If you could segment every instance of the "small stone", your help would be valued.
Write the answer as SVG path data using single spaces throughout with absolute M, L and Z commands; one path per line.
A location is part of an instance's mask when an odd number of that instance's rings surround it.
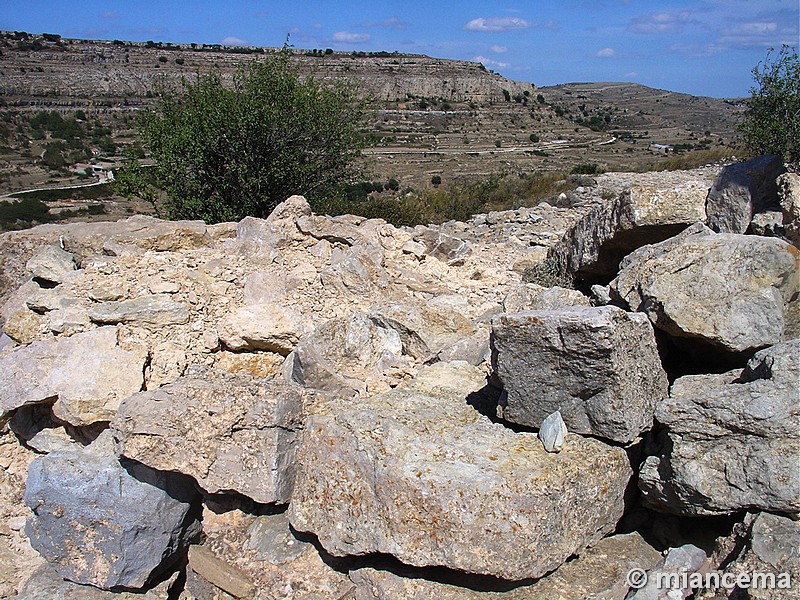
M 565 438 L 567 434 L 567 428 L 562 418 L 560 411 L 556 411 L 545 418 L 538 433 L 538 436 L 547 452 L 554 453 L 560 452 L 564 444 Z

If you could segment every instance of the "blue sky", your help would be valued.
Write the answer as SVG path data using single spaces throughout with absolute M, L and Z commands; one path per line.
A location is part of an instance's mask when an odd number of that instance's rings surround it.
M 593 0 L 509 1 L 451 0 L 447 2 L 408 0 L 360 0 L 351 2 L 315 0 L 231 0 L 227 2 L 154 0 L 0 0 L 0 29 L 58 33 L 66 37 L 280 46 L 290 33 L 290 43 L 299 48 L 331 48 L 340 50 L 412 52 L 443 58 L 475 60 L 506 77 L 542 86 L 577 81 L 630 81 L 668 90 L 719 97 L 748 96 L 753 66 L 766 57 L 767 49 L 785 43 L 798 47 L 799 0 Z

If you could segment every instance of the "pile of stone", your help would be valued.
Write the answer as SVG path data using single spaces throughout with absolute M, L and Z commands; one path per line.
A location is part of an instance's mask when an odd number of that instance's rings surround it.
M 706 170 L 681 174 L 604 176 L 572 210 L 547 205 L 479 216 L 469 222 L 399 229 L 379 220 L 314 215 L 303 197 L 291 197 L 266 218 L 212 226 L 135 217 L 122 222 L 44 226 L 0 236 L 3 336 L 0 340 L 0 566 L 0 598 L 295 599 L 506 598 L 685 598 L 692 590 L 658 590 L 651 584 L 657 573 L 762 572 L 791 574 L 790 590 L 739 590 L 748 597 L 800 597 L 800 531 L 794 518 L 800 511 L 800 341 L 798 337 L 798 268 L 796 175 L 780 173 L 772 158 L 729 167 L 712 182 Z M 595 284 L 591 298 L 577 290 L 537 285 L 524 275 L 545 259 L 583 284 Z M 651 575 L 651 583 L 629 578 L 631 568 Z

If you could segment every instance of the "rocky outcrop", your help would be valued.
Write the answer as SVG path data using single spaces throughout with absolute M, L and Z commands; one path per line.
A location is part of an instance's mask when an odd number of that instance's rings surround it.
M 112 424 L 119 455 L 161 471 L 181 473 L 193 477 L 207 493 L 235 492 L 261 503 L 286 503 L 289 499 L 294 478 L 294 461 L 306 403 L 312 401 L 312 395 L 279 380 L 264 380 L 247 376 L 215 372 L 206 368 L 195 368 L 176 381 L 155 390 L 132 395 L 122 403 Z
M 569 431 L 595 435 L 619 442 L 630 442 L 651 426 L 656 402 L 667 395 L 667 377 L 661 366 L 651 325 L 642 313 L 627 313 L 616 307 L 577 307 L 550 311 L 532 311 L 501 315 L 493 321 L 494 365 L 507 393 L 507 401 L 501 405 L 503 418 L 511 422 L 538 428 L 546 417 L 559 410 Z
M 289 510 L 294 529 L 315 534 L 326 551 L 338 556 L 387 553 L 416 566 L 437 565 L 514 580 L 538 577 L 557 567 L 569 556 L 596 541 L 613 528 L 622 511 L 624 491 L 631 473 L 624 453 L 594 440 L 570 437 L 559 454 L 548 454 L 533 434 L 516 434 L 486 419 L 465 403 L 468 394 L 483 387 L 483 374 L 464 363 L 437 363 L 408 384 L 364 400 L 353 407 L 337 405 L 321 408 L 309 418 L 299 460 L 301 466 Z
M 616 273 L 621 259 L 636 248 L 668 239 L 690 225 L 706 219 L 705 204 L 710 181 L 706 179 L 695 179 L 679 173 L 644 173 L 628 186 L 608 200 L 603 200 L 573 226 L 558 243 L 549 250 L 548 258 L 562 274 L 570 274 L 582 280 L 607 282 Z
M 781 341 L 786 327 L 785 304 L 797 298 L 800 274 L 800 254 L 794 247 L 779 239 L 731 234 L 716 234 L 699 224 L 662 243 L 643 247 L 626 257 L 617 276 L 611 284 L 612 294 L 632 310 L 645 312 L 656 327 L 676 337 L 700 339 L 728 352 L 750 352 Z
M 732 164 L 724 168 L 715 179 L 706 200 L 707 225 L 716 232 L 742 234 L 746 232 L 754 215 L 777 207 L 777 188 L 776 179 L 786 170 L 780 157 L 773 155 L 766 155 L 744 162 Z
M 34 513 L 25 527 L 31 543 L 54 567 L 61 577 L 77 583 L 92 585 L 104 589 L 119 587 L 139 589 L 144 586 L 180 556 L 180 552 L 199 531 L 198 515 L 193 505 L 195 493 L 191 485 L 130 462 L 120 464 L 115 456 L 111 437 L 108 431 L 84 449 L 51 453 L 33 462 L 29 470 L 24 500 Z
M 661 401 L 656 410 L 656 420 L 666 428 L 660 436 L 660 452 L 646 458 L 641 468 L 639 485 L 646 502 L 659 510 L 692 515 L 732 513 L 746 508 L 789 513 L 800 511 L 800 473 L 797 468 L 797 458 L 800 454 L 800 418 L 797 412 L 797 383 L 800 376 L 800 340 L 792 340 L 758 352 L 733 382 L 720 384 L 719 378 L 711 378 L 704 390 L 696 379 L 689 386 L 674 385 L 672 397 Z

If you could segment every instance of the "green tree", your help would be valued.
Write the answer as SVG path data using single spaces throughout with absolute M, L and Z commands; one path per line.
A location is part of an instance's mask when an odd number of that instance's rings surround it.
M 163 213 L 169 218 L 200 218 L 209 223 L 240 219 L 246 216 L 266 217 L 277 204 L 294 193 L 318 198 L 334 187 L 357 176 L 356 162 L 366 142 L 361 130 L 366 106 L 353 85 L 347 83 L 323 84 L 311 76 L 301 78 L 288 50 L 277 53 L 244 67 L 237 73 L 231 86 L 225 86 L 219 74 L 200 75 L 194 83 L 185 82 L 178 92 L 161 91 L 158 107 L 145 114 L 141 122 L 142 138 L 156 162 L 154 174 L 156 184 L 167 193 Z
M 751 96 L 747 101 L 747 108 L 738 126 L 746 146 L 754 154 L 775 154 L 783 156 L 786 161 L 796 165 L 800 159 L 800 63 L 797 50 L 789 46 L 784 45 L 778 54 L 774 55 L 774 49 L 770 49 L 764 62 L 758 64 L 752 71 L 756 85 L 751 89 Z

